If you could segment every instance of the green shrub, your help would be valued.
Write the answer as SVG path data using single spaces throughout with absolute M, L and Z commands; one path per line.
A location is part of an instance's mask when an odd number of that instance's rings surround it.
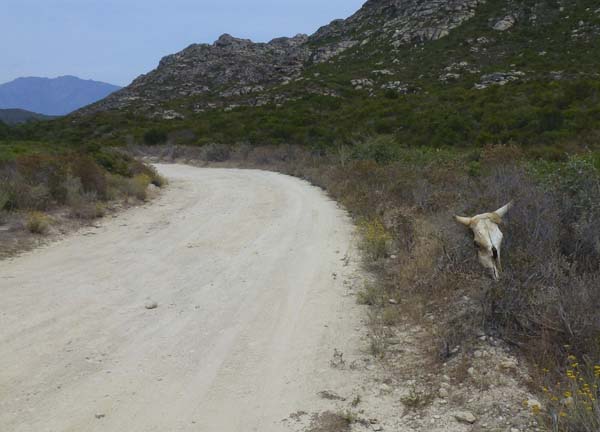
M 168 138 L 168 134 L 164 130 L 158 129 L 150 129 L 144 134 L 143 138 L 145 144 L 150 145 L 157 145 L 164 144 Z
M 12 128 L 7 125 L 1 121 L 0 122 L 0 140 L 5 140 L 10 138 L 11 136 Z
M 129 156 L 117 151 L 111 151 L 108 149 L 103 149 L 94 153 L 93 156 L 97 163 L 103 168 L 110 173 L 128 177 L 132 175 L 132 171 L 133 159 Z
M 353 149 L 352 155 L 354 159 L 363 160 L 371 160 L 376 162 L 379 164 L 387 164 L 397 160 L 399 156 L 398 146 L 393 137 L 388 135 L 371 137 L 360 144 L 356 145 Z
M 388 89 L 384 92 L 384 96 L 388 99 L 398 99 L 399 97 L 399 92 L 393 89 Z

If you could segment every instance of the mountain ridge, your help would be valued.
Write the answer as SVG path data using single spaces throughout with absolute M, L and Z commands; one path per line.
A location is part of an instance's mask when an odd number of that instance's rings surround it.
M 35 77 L 21 77 L 0 85 L 0 109 L 20 109 L 45 115 L 58 116 L 68 114 L 82 107 L 95 102 L 107 96 L 122 87 L 94 80 L 84 80 L 71 75 L 66 75 L 55 78 Z
M 317 30 L 314 34 L 272 39 L 268 42 L 258 43 L 224 34 L 212 44 L 193 44 L 181 51 L 163 58 L 155 69 L 139 77 L 130 85 L 101 101 L 81 110 L 78 115 L 117 110 L 130 110 L 148 117 L 172 120 L 218 108 L 234 109 L 239 106 L 259 106 L 291 102 L 304 93 L 338 97 L 348 88 L 362 90 L 370 88 L 370 94 L 398 91 L 401 95 L 409 89 L 424 88 L 420 75 L 429 75 L 429 84 L 434 85 L 439 81 L 452 86 L 469 74 L 482 89 L 491 84 L 523 80 L 523 72 L 510 65 L 519 61 L 515 55 L 512 62 L 506 61 L 511 45 L 529 55 L 526 51 L 539 44 L 542 53 L 556 46 L 552 43 L 542 44 L 547 28 L 570 19 L 575 25 L 569 43 L 575 45 L 600 33 L 600 25 L 590 21 L 597 21 L 600 13 L 584 6 L 590 1 L 560 0 L 555 1 L 509 0 L 490 2 L 479 0 L 369 0 L 349 18 L 335 20 Z M 460 41 L 455 38 L 453 46 L 438 55 L 436 70 L 424 70 L 415 59 L 432 48 L 434 42 L 447 39 L 451 33 L 458 32 L 474 20 L 479 23 L 471 28 L 476 33 Z M 586 10 L 590 20 L 579 29 L 579 22 L 568 11 Z M 338 67 L 340 73 L 331 72 L 327 83 L 319 65 L 331 65 Z M 564 42 L 566 55 L 583 52 L 584 47 L 574 46 L 572 50 Z M 464 57 L 442 64 L 444 57 L 451 59 L 459 50 Z M 302 81 L 300 94 L 290 95 L 297 81 Z M 558 69 L 543 65 L 546 76 Z M 343 86 L 338 85 L 341 75 L 349 75 Z M 553 38 L 558 42 L 562 37 L 556 30 Z M 496 69 L 486 70 L 491 64 L 496 64 Z M 527 38 L 534 38 L 529 48 Z M 485 75 L 499 74 L 495 79 Z M 542 69 L 536 64 L 536 73 Z
M 481 0 L 369 0 L 354 14 L 346 19 L 335 20 L 317 30 L 314 34 L 309 36 L 301 34 L 291 37 L 275 38 L 268 42 L 258 43 L 224 34 L 212 44 L 193 44 L 181 51 L 163 58 L 156 69 L 135 79 L 132 84 L 104 100 L 82 110 L 83 114 L 143 105 L 141 111 L 150 112 L 159 101 L 172 100 L 183 97 L 211 96 L 223 99 L 262 92 L 276 85 L 286 85 L 294 79 L 298 79 L 308 66 L 327 62 L 359 44 L 371 39 L 396 38 L 396 46 L 439 39 L 448 35 L 449 31 L 472 17 Z M 210 102 L 195 106 L 197 113 L 212 107 Z M 162 116 L 167 119 L 178 117 L 168 109 Z M 268 99 L 258 102 L 258 106 L 274 100 Z

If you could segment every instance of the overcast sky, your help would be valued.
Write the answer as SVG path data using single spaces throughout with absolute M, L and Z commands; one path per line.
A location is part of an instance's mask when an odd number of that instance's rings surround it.
M 86 79 L 94 79 L 124 86 L 139 75 L 155 68 L 162 56 L 179 51 L 192 43 L 211 43 L 224 33 L 257 41 L 267 41 L 275 37 L 292 36 L 298 33 L 311 33 L 334 18 L 346 18 L 359 8 L 365 0 L 85 0 L 3 0 L 0 15 L 0 84 L 22 76 L 54 77 L 64 75 L 73 75 Z

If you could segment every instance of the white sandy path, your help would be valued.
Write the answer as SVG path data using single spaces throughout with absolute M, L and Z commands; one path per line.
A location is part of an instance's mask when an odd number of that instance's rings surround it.
M 325 389 L 352 389 L 348 372 L 332 369 L 329 364 L 334 348 L 356 355 L 360 343 L 356 328 L 362 316 L 352 297 L 347 296 L 343 282 L 354 270 L 344 266 L 343 256 L 351 250 L 352 226 L 347 216 L 318 189 L 298 179 L 268 172 L 250 170 L 202 169 L 179 165 L 158 165 L 159 169 L 172 183 L 159 198 L 141 208 L 135 208 L 42 249 L 0 263 L 0 432 L 163 431 L 280 431 L 288 427 L 282 420 L 295 410 L 319 410 L 323 403 L 315 393 Z M 148 297 L 159 302 L 156 310 L 145 310 L 144 303 Z

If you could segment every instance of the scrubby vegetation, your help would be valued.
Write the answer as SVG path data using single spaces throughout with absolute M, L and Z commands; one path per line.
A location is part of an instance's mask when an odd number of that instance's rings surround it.
M 92 146 L 78 149 L 65 145 L 54 145 L 44 142 L 16 141 L 0 141 L 0 225 L 6 225 L 0 233 L 0 256 L 6 256 L 36 244 L 22 236 L 20 232 L 42 235 L 64 231 L 66 226 L 73 226 L 104 216 L 113 203 L 146 199 L 147 188 L 150 183 L 160 187 L 167 182 L 156 171 L 120 151 Z
M 92 213 L 100 213 L 98 203 L 105 202 L 122 194 L 145 198 L 144 189 L 152 182 L 160 186 L 164 181 L 155 171 L 130 157 L 116 152 L 104 151 L 95 155 L 67 152 L 54 155 L 44 154 L 30 154 L 18 155 L 11 161 L 4 161 L 0 167 L 0 194 L 3 198 L 3 210 L 46 210 L 59 205 L 67 205 L 73 208 L 75 213 L 90 213 L 82 209 L 90 203 L 95 209 Z
M 231 161 L 244 166 L 268 167 L 305 178 L 324 188 L 356 216 L 367 266 L 380 275 L 377 283 L 369 283 L 357 299 L 361 304 L 373 305 L 379 312 L 374 315 L 386 326 L 393 326 L 409 313 L 419 322 L 423 315 L 435 315 L 437 324 L 433 332 L 438 342 L 437 354 L 439 361 L 446 361 L 457 353 L 456 346 L 463 352 L 482 333 L 501 338 L 516 347 L 530 359 L 536 369 L 549 371 L 538 381 L 550 379 L 569 385 L 564 359 L 571 355 L 594 367 L 600 360 L 600 235 L 596 228 L 600 222 L 600 154 L 591 152 L 574 154 L 561 161 L 533 160 L 516 146 L 487 146 L 479 150 L 463 151 L 389 146 L 386 138 L 380 137 L 351 148 L 339 148 L 323 154 L 295 147 L 231 148 Z M 516 202 L 505 221 L 503 258 L 505 270 L 499 282 L 493 282 L 478 263 L 470 232 L 452 219 L 454 214 L 472 215 L 493 210 L 511 200 Z M 180 161 L 202 156 L 195 148 L 180 148 L 166 151 L 146 147 L 139 152 L 176 155 Z M 587 430 L 569 426 L 569 412 L 562 410 L 559 430 Z M 545 419 L 552 422 L 554 406 L 549 403 Z M 595 408 L 585 421 L 598 421 Z M 385 354 L 385 347 L 377 347 L 378 355 Z
M 545 416 L 548 424 L 552 425 L 553 430 L 571 432 L 592 432 L 600 430 L 600 404 L 598 400 L 598 391 L 600 383 L 600 365 L 594 364 L 588 359 L 582 360 L 574 355 L 568 355 L 564 360 L 564 375 L 560 381 L 556 381 L 549 369 L 543 369 L 543 391 L 547 398 L 550 407 L 546 412 L 538 414 Z
M 354 144 L 374 135 L 392 135 L 395 141 L 407 146 L 462 147 L 515 143 L 542 157 L 562 158 L 566 150 L 598 143 L 600 124 L 600 85 L 597 72 L 600 67 L 600 45 L 597 40 L 600 29 L 600 14 L 594 0 L 537 1 L 523 0 L 516 2 L 500 0 L 479 5 L 475 17 L 443 38 L 423 45 L 403 45 L 396 49 L 373 41 L 348 51 L 331 62 L 309 65 L 299 80 L 267 91 L 266 96 L 280 96 L 285 103 L 269 103 L 263 106 L 243 106 L 245 101 L 233 99 L 223 107 L 219 89 L 197 98 L 169 101 L 164 108 L 175 109 L 186 118 L 170 120 L 137 116 L 133 111 L 104 112 L 95 115 L 27 125 L 14 129 L 11 135 L 14 139 L 36 141 L 41 139 L 80 145 L 83 141 L 114 145 L 141 144 L 229 145 L 246 143 L 254 146 L 290 144 L 303 145 L 316 150 Z M 475 89 L 485 74 L 521 72 L 517 81 Z M 490 24 L 509 12 L 518 14 L 521 21 L 507 32 L 496 32 Z M 371 88 L 356 89 L 350 82 L 355 79 L 369 79 L 374 83 Z M 193 107 L 211 102 L 216 108 L 199 112 Z M 384 88 L 390 82 L 401 83 L 401 91 Z M 384 68 L 391 74 L 382 78 L 372 73 Z
M 393 142 L 411 146 L 464 148 L 492 144 L 518 143 L 540 156 L 562 158 L 565 151 L 585 145 L 596 145 L 600 128 L 600 85 L 597 80 L 581 79 L 555 82 L 535 81 L 492 87 L 483 90 L 454 86 L 416 94 L 400 95 L 396 98 L 371 97 L 351 91 L 345 98 L 311 95 L 303 95 L 300 99 L 279 107 L 272 105 L 257 108 L 241 107 L 232 111 L 214 110 L 182 120 L 159 121 L 136 117 L 126 120 L 118 113 L 104 113 L 74 124 L 67 124 L 65 120 L 17 128 L 18 139 L 34 141 L 51 138 L 55 142 L 78 142 L 92 138 L 99 143 L 122 146 L 128 143 L 156 145 L 167 143 L 205 146 L 216 161 L 224 158 L 222 145 L 246 143 L 253 146 L 292 144 L 306 146 L 317 151 L 332 147 L 351 146 L 369 136 L 393 136 Z M 377 160 L 390 156 L 382 153 Z M 159 130 L 155 123 L 162 123 Z M 381 146 L 384 153 L 390 151 Z
M 34 234 L 45 234 L 48 230 L 50 225 L 50 221 L 48 217 L 41 212 L 34 211 L 29 214 L 27 218 L 26 225 L 28 231 Z

